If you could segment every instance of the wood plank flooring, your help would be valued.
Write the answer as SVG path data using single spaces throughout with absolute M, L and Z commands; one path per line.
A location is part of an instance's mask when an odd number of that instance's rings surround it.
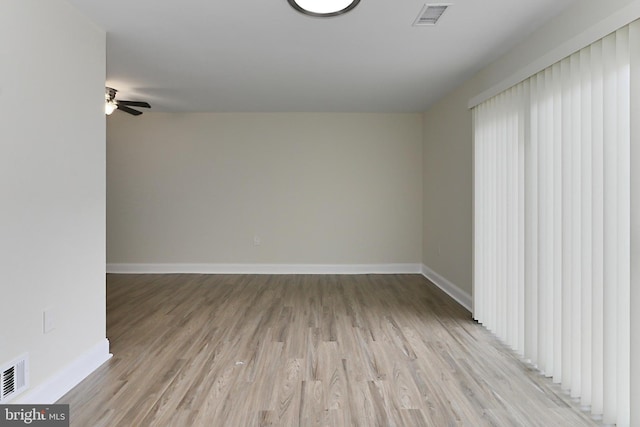
M 107 333 L 114 357 L 60 400 L 71 405 L 71 426 L 462 426 L 597 426 L 559 388 L 522 362 L 472 319 L 470 314 L 420 275 L 284 275 L 107 275 Z

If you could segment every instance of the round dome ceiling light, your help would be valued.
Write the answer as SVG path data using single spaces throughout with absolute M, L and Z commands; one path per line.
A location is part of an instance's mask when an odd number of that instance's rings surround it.
M 341 15 L 348 12 L 356 7 L 360 0 L 287 0 L 292 7 L 299 12 L 314 17 L 331 17 Z

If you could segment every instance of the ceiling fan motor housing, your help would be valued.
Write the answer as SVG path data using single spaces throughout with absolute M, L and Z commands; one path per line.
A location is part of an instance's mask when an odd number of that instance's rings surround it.
M 108 100 L 113 101 L 116 95 L 117 91 L 117 90 L 112 88 L 106 87 L 106 92 L 107 98 Z

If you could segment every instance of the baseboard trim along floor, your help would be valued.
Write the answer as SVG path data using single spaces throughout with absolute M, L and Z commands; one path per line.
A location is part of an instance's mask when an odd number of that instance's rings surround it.
M 198 264 L 194 263 L 146 264 L 113 263 L 107 265 L 107 272 L 118 274 L 172 274 L 176 273 L 207 274 L 421 274 L 421 265 L 416 263 L 368 264 L 247 264 Z
M 13 404 L 53 404 L 77 385 L 113 356 L 109 352 L 109 340 L 106 338 L 77 358 L 62 369 L 39 385 L 21 395 L 11 402 Z

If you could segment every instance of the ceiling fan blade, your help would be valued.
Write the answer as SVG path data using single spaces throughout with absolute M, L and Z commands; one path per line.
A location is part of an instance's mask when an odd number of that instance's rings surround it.
M 117 110 L 118 109 L 124 112 L 137 116 L 142 114 L 142 112 L 138 111 L 123 105 L 118 104 Z
M 117 103 L 121 105 L 128 106 L 136 107 L 151 108 L 150 104 L 146 102 L 138 101 L 134 101 L 118 100 Z

